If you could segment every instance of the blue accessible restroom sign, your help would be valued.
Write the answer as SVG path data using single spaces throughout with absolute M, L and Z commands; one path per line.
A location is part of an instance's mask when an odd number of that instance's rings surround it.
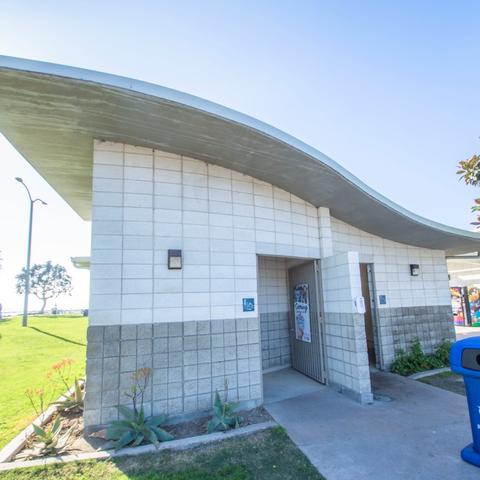
M 255 311 L 255 302 L 254 298 L 244 298 L 242 299 L 243 307 L 243 312 L 251 312 Z

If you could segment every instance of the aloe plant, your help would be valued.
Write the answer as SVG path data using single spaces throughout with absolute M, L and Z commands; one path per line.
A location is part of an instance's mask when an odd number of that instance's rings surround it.
M 74 386 L 74 390 L 71 396 L 53 403 L 51 404 L 57 407 L 59 411 L 64 411 L 64 412 L 76 410 L 83 410 L 84 406 L 84 392 L 82 388 L 81 382 L 77 379 L 75 379 Z
M 107 438 L 115 449 L 119 449 L 126 446 L 137 446 L 144 442 L 148 442 L 158 446 L 160 442 L 172 440 L 174 437 L 160 427 L 166 420 L 166 415 L 160 415 L 146 418 L 144 412 L 144 397 L 151 374 L 151 369 L 147 368 L 141 368 L 133 374 L 133 383 L 129 391 L 124 394 L 132 400 L 133 410 L 127 407 L 122 405 L 118 407 L 119 413 L 125 419 L 121 420 L 112 421 L 106 433 Z
M 126 446 L 137 446 L 144 442 L 148 442 L 158 446 L 160 442 L 170 441 L 174 437 L 160 427 L 167 420 L 165 415 L 154 416 L 145 418 L 143 406 L 136 412 L 124 406 L 118 406 L 119 412 L 124 418 L 123 420 L 112 421 L 106 433 L 107 439 L 111 441 L 111 444 L 116 450 Z
M 67 432 L 62 435 L 61 434 L 62 425 L 60 416 L 57 416 L 53 424 L 46 428 L 41 427 L 33 424 L 34 436 L 35 440 L 34 445 L 36 455 L 43 456 L 57 454 L 64 450 L 68 445 L 70 437 L 76 425 L 71 426 Z
M 213 407 L 214 415 L 207 425 L 207 432 L 212 433 L 216 431 L 226 431 L 232 428 L 238 428 L 242 420 L 240 416 L 236 415 L 234 411 L 238 407 L 238 403 L 228 403 L 228 382 L 225 378 L 225 397 L 223 402 L 218 392 L 216 390 L 214 403 Z

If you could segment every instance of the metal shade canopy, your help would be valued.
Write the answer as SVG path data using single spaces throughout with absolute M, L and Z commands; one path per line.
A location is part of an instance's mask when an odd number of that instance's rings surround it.
M 480 250 L 480 235 L 434 222 L 408 211 L 376 192 L 324 154 L 288 134 L 255 119 L 214 103 L 164 87 L 123 77 L 77 68 L 4 56 L 0 56 L 0 130 L 15 147 L 83 219 L 89 220 L 91 211 L 93 140 L 98 139 L 154 148 L 199 159 L 241 172 L 278 186 L 317 206 L 329 207 L 332 216 L 372 234 L 409 245 L 444 250 L 449 254 L 463 253 Z

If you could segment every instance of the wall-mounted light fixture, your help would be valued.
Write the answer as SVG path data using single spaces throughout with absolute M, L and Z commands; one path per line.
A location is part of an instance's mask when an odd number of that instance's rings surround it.
M 411 276 L 419 276 L 420 274 L 420 268 L 418 264 L 410 264 L 410 272 Z
M 169 249 L 168 252 L 168 269 L 181 269 L 182 267 L 182 251 L 177 249 Z

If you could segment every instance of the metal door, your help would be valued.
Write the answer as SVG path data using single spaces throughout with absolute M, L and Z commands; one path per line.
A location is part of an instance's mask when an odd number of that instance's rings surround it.
M 311 261 L 289 269 L 290 311 L 290 325 L 292 353 L 292 368 L 320 382 L 325 384 L 325 368 L 323 342 L 323 326 L 319 307 L 320 301 L 319 268 L 317 261 Z

